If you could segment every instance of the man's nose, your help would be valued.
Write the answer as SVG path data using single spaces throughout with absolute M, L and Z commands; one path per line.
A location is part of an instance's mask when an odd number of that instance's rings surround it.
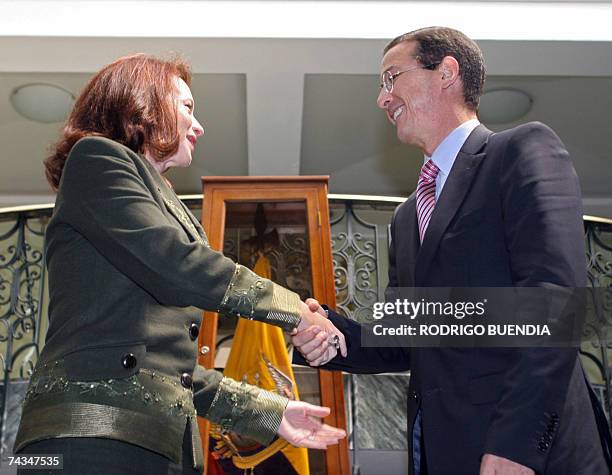
M 387 109 L 388 104 L 391 100 L 391 94 L 386 91 L 384 87 L 381 87 L 377 98 L 377 104 L 379 108 L 383 109 Z

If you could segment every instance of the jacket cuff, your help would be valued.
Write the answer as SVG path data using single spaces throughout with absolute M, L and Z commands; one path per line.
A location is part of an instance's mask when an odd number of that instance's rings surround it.
M 298 326 L 301 320 L 300 311 L 300 304 L 301 300 L 297 294 L 272 282 L 272 297 L 269 312 L 263 321 L 270 324 L 278 326 L 287 331 L 291 331 Z
M 210 408 L 204 417 L 220 426 L 222 432 L 235 432 L 241 435 L 255 440 L 262 444 L 267 445 L 272 442 L 278 431 L 288 399 L 268 391 L 224 377 L 221 382 Z
M 218 310 L 221 313 L 241 316 L 248 319 L 260 321 L 280 327 L 289 332 L 297 327 L 301 319 L 300 314 L 300 300 L 297 294 L 259 276 L 244 266 L 237 264 L 235 270 Z

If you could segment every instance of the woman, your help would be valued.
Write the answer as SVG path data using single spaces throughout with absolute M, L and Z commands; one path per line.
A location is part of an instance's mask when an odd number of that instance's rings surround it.
M 310 312 L 294 293 L 260 277 L 209 248 L 203 229 L 173 191 L 163 173 L 173 166 L 188 167 L 197 140 L 204 132 L 195 117 L 188 65 L 180 61 L 165 61 L 140 54 L 119 59 L 96 74 L 81 93 L 64 129 L 62 137 L 45 163 L 48 181 L 58 193 L 53 216 L 47 228 L 46 245 L 50 299 L 48 336 L 29 386 L 14 451 L 33 454 L 64 454 L 64 468 L 71 473 L 198 473 L 203 460 L 195 413 L 220 425 L 224 430 L 237 432 L 267 445 L 277 434 L 296 445 L 323 449 L 345 435 L 311 417 L 328 415 L 328 409 L 288 400 L 275 394 L 222 377 L 197 365 L 197 341 L 203 308 L 263 321 L 290 331 L 315 324 L 324 329 L 320 338 L 337 335 L 344 346 L 343 336 L 327 320 Z

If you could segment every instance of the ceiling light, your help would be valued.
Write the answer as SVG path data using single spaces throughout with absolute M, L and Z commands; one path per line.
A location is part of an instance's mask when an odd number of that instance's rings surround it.
M 486 92 L 480 99 L 479 113 L 478 114 L 481 121 L 486 124 L 501 124 L 513 122 L 521 118 L 527 114 L 531 108 L 533 102 L 530 96 L 526 93 L 520 90 L 512 89 L 499 89 Z
M 66 119 L 73 105 L 75 98 L 72 93 L 61 87 L 55 85 L 43 83 L 34 83 L 18 87 L 11 93 L 10 100 L 13 107 L 19 114 L 28 119 L 36 122 L 47 123 L 61 122 Z

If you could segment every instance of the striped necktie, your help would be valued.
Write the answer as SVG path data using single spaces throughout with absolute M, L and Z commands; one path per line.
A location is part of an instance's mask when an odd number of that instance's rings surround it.
M 417 186 L 416 197 L 417 216 L 419 229 L 420 240 L 423 242 L 426 231 L 436 203 L 435 193 L 436 189 L 436 178 L 440 170 L 430 158 L 423 166 L 420 172 Z

